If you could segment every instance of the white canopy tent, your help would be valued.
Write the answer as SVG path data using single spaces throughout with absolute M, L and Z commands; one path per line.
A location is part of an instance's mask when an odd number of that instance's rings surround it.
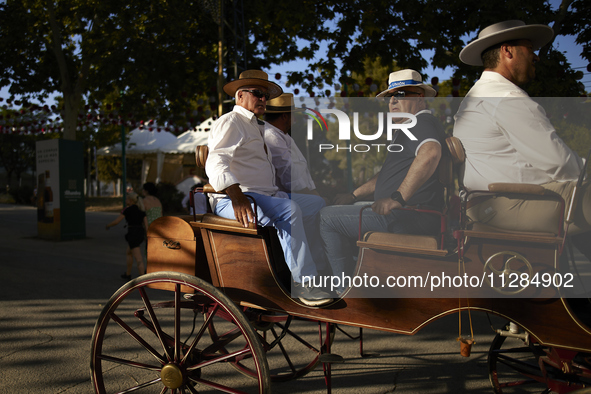
M 196 174 L 193 172 L 196 166 L 194 157 L 196 145 L 207 145 L 209 135 L 209 131 L 215 120 L 214 118 L 209 118 L 196 127 L 187 131 L 180 135 L 173 141 L 159 148 L 158 157 L 158 163 L 159 169 L 166 157 L 175 156 L 180 156 L 181 167 L 192 167 L 188 174 L 182 172 L 177 179 L 182 182 L 188 178 L 192 179 L 189 183 L 194 184 L 197 176 L 203 181 L 204 174 Z
M 145 183 L 151 164 L 154 160 L 158 161 L 158 157 L 159 148 L 169 143 L 176 141 L 176 136 L 170 132 L 164 131 L 158 131 L 158 125 L 140 127 L 129 132 L 126 147 L 126 157 L 142 158 L 142 177 L 141 182 Z M 122 156 L 122 143 L 117 143 L 111 146 L 101 148 L 97 150 L 97 155 L 106 156 Z M 157 164 L 157 169 L 156 182 L 158 182 L 161 176 L 162 166 Z
M 176 140 L 166 144 L 158 149 L 158 152 L 162 154 L 190 154 L 195 152 L 195 147 L 199 145 L 207 145 L 209 133 L 205 131 L 198 131 L 197 128 L 188 130 L 177 137 Z

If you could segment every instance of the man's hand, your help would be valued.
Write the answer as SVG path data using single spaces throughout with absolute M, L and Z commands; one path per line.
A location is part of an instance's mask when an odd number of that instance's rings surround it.
M 249 222 L 255 223 L 255 215 L 252 209 L 251 203 L 250 201 L 241 190 L 237 183 L 227 188 L 226 192 L 229 198 L 231 199 L 236 219 L 246 228 L 249 226 Z
M 334 197 L 333 202 L 336 205 L 349 205 L 355 203 L 356 201 L 352 193 L 341 193 L 343 194 L 338 194 Z
M 393 200 L 388 197 L 377 200 L 373 203 L 371 207 L 374 212 L 381 215 L 386 215 L 390 213 L 394 209 L 402 208 L 401 204 L 397 201 Z

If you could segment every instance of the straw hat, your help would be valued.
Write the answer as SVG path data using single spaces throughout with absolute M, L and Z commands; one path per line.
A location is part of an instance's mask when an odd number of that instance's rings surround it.
M 421 87 L 424 91 L 425 97 L 435 97 L 437 93 L 432 87 L 425 84 L 423 84 L 421 74 L 414 70 L 408 69 L 396 71 L 389 74 L 388 84 L 388 88 L 377 95 L 376 97 L 383 97 L 387 94 L 395 90 L 407 86 Z
M 294 104 L 293 93 L 282 93 L 279 97 L 272 99 L 267 102 L 266 109 L 265 113 L 276 113 L 299 112 L 304 111 L 304 108 L 295 108 Z
M 277 84 L 268 80 L 268 74 L 260 70 L 246 70 L 240 74 L 239 79 L 226 83 L 223 88 L 224 92 L 233 97 L 238 89 L 245 86 L 258 86 L 265 87 L 270 95 L 270 99 L 278 97 L 283 92 L 281 87 Z
M 535 25 L 526 25 L 523 21 L 517 20 L 510 20 L 488 26 L 479 33 L 478 38 L 470 43 L 461 51 L 459 56 L 461 61 L 466 64 L 476 66 L 483 66 L 481 56 L 482 52 L 493 46 L 507 41 L 523 39 L 530 40 L 534 50 L 538 50 L 552 39 L 554 32 L 549 26 L 537 24 Z

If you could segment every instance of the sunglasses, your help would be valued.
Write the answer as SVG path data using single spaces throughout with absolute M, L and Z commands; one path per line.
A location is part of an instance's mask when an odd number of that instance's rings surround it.
M 388 93 L 384 96 L 383 97 L 386 102 L 389 102 L 391 97 L 393 97 L 397 99 L 404 98 L 408 95 L 420 95 L 421 93 L 414 92 L 410 91 L 400 90 L 399 91 Z
M 250 93 L 255 97 L 259 99 L 265 97 L 266 101 L 270 99 L 270 94 L 262 91 L 258 89 L 242 89 L 241 91 L 249 92 Z

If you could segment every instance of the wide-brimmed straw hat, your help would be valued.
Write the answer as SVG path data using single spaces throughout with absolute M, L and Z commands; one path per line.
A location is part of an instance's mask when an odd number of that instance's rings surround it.
M 245 86 L 258 86 L 265 87 L 270 95 L 270 99 L 280 96 L 283 92 L 281 87 L 277 84 L 268 80 L 268 74 L 260 70 L 246 70 L 240 74 L 239 79 L 226 83 L 223 88 L 224 92 L 233 97 L 238 89 Z
M 266 109 L 265 113 L 280 113 L 297 112 L 301 112 L 306 109 L 300 108 L 296 108 L 294 104 L 294 97 L 292 93 L 282 93 L 279 97 L 272 99 L 267 102 Z
M 459 57 L 462 62 L 469 65 L 478 66 L 483 66 L 481 55 L 485 50 L 493 46 L 507 41 L 525 39 L 531 41 L 534 50 L 538 50 L 552 39 L 554 32 L 549 26 L 539 24 L 527 25 L 522 21 L 518 20 L 510 20 L 508 21 L 500 22 L 487 27 L 480 32 L 477 39 L 468 44 L 460 53 Z
M 437 93 L 432 87 L 427 85 L 423 83 L 421 74 L 414 70 L 406 69 L 390 73 L 388 81 L 388 88 L 377 95 L 376 97 L 382 97 L 391 92 L 395 90 L 407 86 L 411 86 L 423 88 L 425 97 L 435 97 Z

